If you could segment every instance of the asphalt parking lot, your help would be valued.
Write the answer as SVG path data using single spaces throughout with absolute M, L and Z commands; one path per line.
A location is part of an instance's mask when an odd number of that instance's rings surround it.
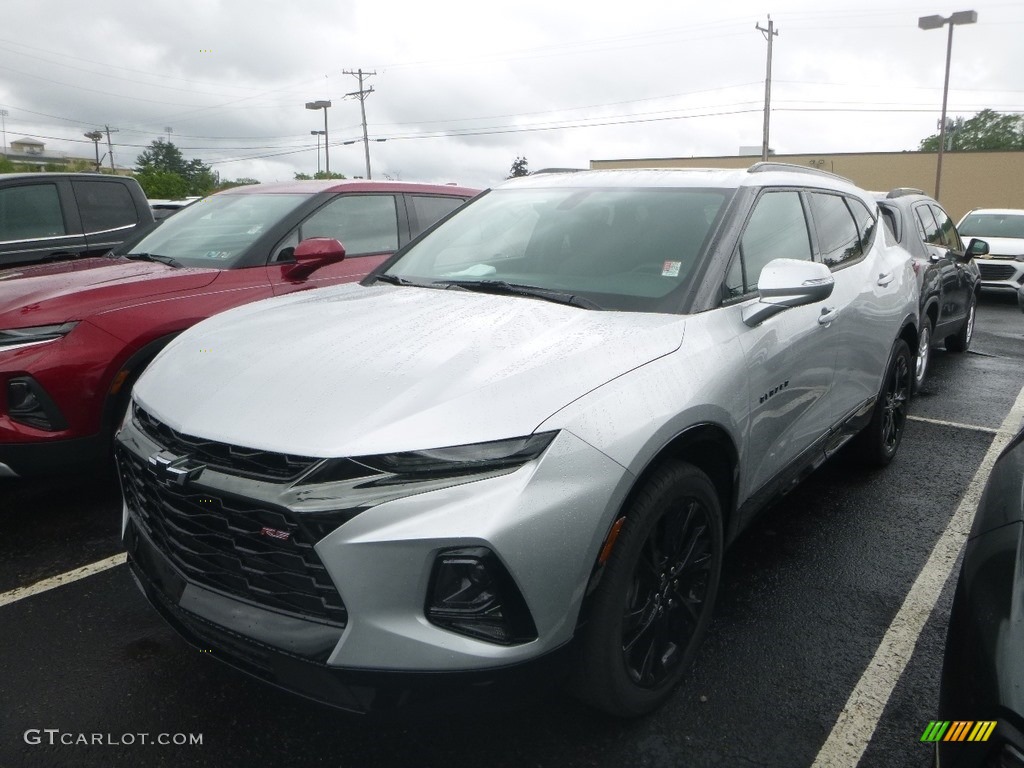
M 0 696 L 0 766 L 465 766 L 921 766 L 929 765 L 930 753 L 918 740 L 937 706 L 938 680 L 957 556 L 938 561 L 937 604 L 908 601 L 924 628 L 892 638 L 890 628 L 921 573 L 962 501 L 985 478 L 977 472 L 1008 416 L 1018 413 L 1024 376 L 1024 318 L 1011 297 L 985 294 L 980 305 L 973 350 L 962 357 L 936 352 L 930 381 L 912 406 L 912 418 L 896 461 L 883 473 L 859 469 L 837 457 L 759 520 L 728 552 L 716 619 L 696 665 L 667 707 L 645 719 L 623 723 L 604 717 L 555 692 L 481 711 L 437 710 L 398 721 L 375 721 L 336 712 L 244 678 L 182 642 L 146 604 L 122 564 L 29 596 L 16 591 L 119 554 L 120 500 L 110 477 L 0 485 Z M 880 644 L 891 642 L 897 651 L 873 666 Z M 894 662 L 904 647 L 909 662 Z

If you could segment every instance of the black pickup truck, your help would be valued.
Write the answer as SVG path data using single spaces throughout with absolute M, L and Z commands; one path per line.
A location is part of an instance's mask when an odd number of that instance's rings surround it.
M 144 193 L 136 180 L 129 177 L 91 173 L 15 173 L 0 175 L 0 268 L 103 255 L 153 224 L 153 214 Z
M 973 334 L 977 298 L 981 287 L 979 270 L 972 258 L 989 252 L 986 241 L 974 239 L 965 247 L 952 220 L 938 202 L 919 189 L 897 188 L 887 193 L 877 193 L 876 197 L 886 228 L 886 236 L 895 240 L 911 254 L 921 290 L 919 340 L 915 356 L 914 390 L 918 391 L 926 380 L 932 346 L 942 340 L 948 352 L 961 353 L 969 348 Z

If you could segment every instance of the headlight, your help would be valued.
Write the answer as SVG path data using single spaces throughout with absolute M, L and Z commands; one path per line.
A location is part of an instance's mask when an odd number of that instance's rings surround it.
M 379 484 L 415 482 L 501 471 L 511 471 L 540 456 L 558 432 L 546 432 L 523 437 L 450 447 L 384 454 L 327 461 L 303 481 L 302 485 L 367 478 Z
M 77 321 L 60 324 L 14 329 L 0 330 L 0 352 L 21 347 L 43 343 L 63 338 L 77 325 Z

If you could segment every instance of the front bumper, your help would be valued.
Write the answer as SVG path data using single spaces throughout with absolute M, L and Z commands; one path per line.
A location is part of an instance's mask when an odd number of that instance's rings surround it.
M 1015 291 L 1024 284 L 1024 262 L 1011 259 L 976 259 L 975 262 L 979 269 L 982 287 Z
M 378 503 L 365 504 L 322 538 L 310 536 L 281 553 L 291 558 L 306 546 L 298 576 L 313 574 L 318 598 L 330 610 L 305 610 L 302 600 L 279 594 L 250 594 L 226 581 L 211 580 L 204 561 L 185 561 L 153 515 L 170 514 L 179 527 L 220 521 L 207 510 L 223 508 L 224 515 L 257 516 L 256 531 L 270 513 L 298 532 L 314 531 L 309 505 L 322 504 L 324 493 L 300 485 L 246 479 L 207 467 L 188 479 L 186 489 L 159 489 L 152 504 L 139 495 L 139 474 L 154 456 L 167 454 L 149 432 L 130 419 L 117 438 L 122 484 L 125 490 L 124 535 L 135 573 L 150 600 L 179 632 L 240 669 L 286 689 L 354 711 L 367 711 L 408 696 L 409 681 L 446 686 L 490 686 L 508 671 L 547 663 L 570 644 L 598 551 L 629 483 L 628 471 L 564 430 L 541 457 L 510 473 L 420 492 L 400 490 Z M 429 622 L 425 610 L 431 575 L 439 553 L 461 547 L 485 547 L 495 554 L 510 574 L 536 623 L 536 640 L 510 644 L 490 643 Z M 203 539 L 218 549 L 207 558 L 216 569 L 220 550 L 246 565 L 248 543 L 203 533 Z M 324 592 L 321 568 L 341 602 Z
M 33 477 L 86 469 L 99 466 L 109 457 L 110 444 L 108 434 L 100 434 L 89 437 L 19 443 L 0 443 L 0 477 Z
M 130 570 L 142 592 L 170 626 L 192 646 L 243 672 L 286 691 L 357 714 L 385 714 L 398 709 L 432 711 L 440 705 L 478 707 L 484 701 L 507 702 L 562 680 L 568 669 L 567 658 L 572 652 L 569 644 L 528 662 L 479 672 L 447 673 L 421 673 L 352 669 L 331 666 L 325 663 L 342 630 L 242 603 L 186 581 L 150 541 L 129 520 L 124 537 Z

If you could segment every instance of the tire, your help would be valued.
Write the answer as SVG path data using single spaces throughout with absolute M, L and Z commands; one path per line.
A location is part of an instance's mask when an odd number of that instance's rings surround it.
M 857 437 L 855 442 L 856 456 L 861 462 L 872 466 L 883 467 L 889 464 L 896 454 L 903 436 L 913 380 L 913 363 L 908 345 L 901 338 L 894 344 L 878 398 L 868 425 Z
M 919 332 L 919 340 L 917 352 L 914 358 L 914 370 L 913 393 L 918 393 L 926 381 L 930 364 L 932 336 L 932 323 L 930 318 L 925 317 Z
M 574 692 L 590 705 L 618 717 L 636 717 L 652 711 L 667 699 L 692 662 L 708 628 L 720 580 L 723 550 L 722 514 L 715 487 L 703 472 L 686 463 L 669 463 L 656 469 L 628 508 L 626 520 L 596 590 L 589 620 L 584 628 Z
M 965 352 L 969 349 L 973 336 L 975 320 L 977 297 L 972 293 L 968 308 L 967 315 L 960 329 L 956 334 L 946 337 L 944 343 L 946 350 L 952 353 L 961 353 Z

